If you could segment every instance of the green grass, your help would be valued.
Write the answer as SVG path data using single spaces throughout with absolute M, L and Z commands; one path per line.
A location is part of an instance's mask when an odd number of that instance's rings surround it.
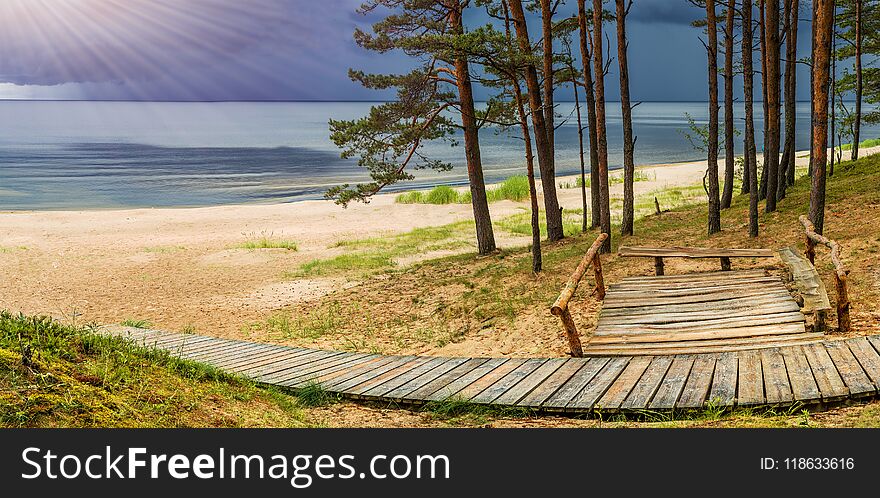
M 650 174 L 637 168 L 634 173 L 634 182 L 651 181 L 656 180 L 656 174 Z M 580 177 L 577 177 L 574 182 L 561 182 L 557 185 L 559 189 L 566 189 L 581 188 L 583 183 Z M 622 184 L 624 180 L 623 172 L 618 174 L 609 174 L 609 185 Z M 589 188 L 591 185 L 591 178 L 588 172 L 585 178 L 586 187 Z
M 396 202 L 402 204 L 433 204 L 437 205 L 454 204 L 471 204 L 471 192 L 467 190 L 460 191 L 444 184 L 427 191 L 412 191 L 399 194 L 396 198 Z M 527 175 L 516 175 L 508 178 L 498 185 L 487 189 L 487 199 L 489 203 L 505 200 L 520 202 L 529 198 L 529 185 Z
M 283 249 L 291 251 L 297 251 L 298 249 L 297 243 L 293 241 L 273 238 L 271 234 L 266 236 L 265 234 L 260 236 L 252 238 L 242 243 L 235 246 L 236 249 L 256 250 L 273 249 Z
M 334 331 L 341 326 L 346 316 L 342 313 L 338 304 L 331 303 L 326 307 L 319 308 L 304 316 L 293 316 L 284 312 L 279 312 L 271 316 L 263 322 L 252 323 L 246 327 L 246 332 L 253 334 L 258 332 L 263 335 L 277 341 L 285 341 L 293 338 L 314 340 Z
M 325 390 L 319 383 L 311 381 L 305 386 L 296 390 L 294 395 L 301 406 L 310 408 L 323 407 L 339 401 L 339 395 Z
M 452 397 L 440 401 L 430 402 L 422 406 L 420 411 L 430 418 L 438 420 L 454 425 L 483 425 L 493 419 L 502 418 L 527 418 L 535 416 L 533 410 L 525 407 L 516 407 L 475 404 L 457 397 Z
M 150 247 L 144 247 L 142 251 L 148 253 L 165 254 L 169 254 L 187 250 L 182 246 L 152 246 Z
M 870 139 L 863 141 L 859 142 L 859 148 L 868 148 L 873 147 L 880 146 L 880 137 L 875 139 Z M 839 149 L 846 150 L 852 150 L 852 143 L 847 144 L 843 144 Z
M 464 221 L 436 227 L 420 228 L 399 234 L 361 239 L 339 241 L 332 247 L 343 249 L 344 253 L 333 257 L 311 261 L 303 264 L 296 270 L 284 273 L 284 278 L 300 278 L 333 275 L 349 275 L 362 276 L 393 269 L 398 266 L 397 260 L 429 252 L 461 249 L 472 245 L 473 221 Z
M 17 252 L 18 251 L 26 251 L 29 249 L 25 246 L 16 246 L 14 247 L 0 246 L 0 254 Z
M 142 319 L 133 319 L 129 318 L 122 321 L 121 325 L 128 327 L 138 328 L 143 329 L 149 329 L 152 325 L 150 321 Z
M 121 338 L 98 334 L 93 329 L 63 325 L 46 317 L 31 317 L 0 311 L 0 427 L 186 427 L 305 426 L 305 421 L 296 399 L 274 390 L 263 389 L 244 379 L 224 373 L 211 366 L 176 358 L 163 351 L 143 348 Z

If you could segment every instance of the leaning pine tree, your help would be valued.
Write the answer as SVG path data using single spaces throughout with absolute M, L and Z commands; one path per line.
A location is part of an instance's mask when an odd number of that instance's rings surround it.
M 448 170 L 452 165 L 426 156 L 422 148 L 426 142 L 439 139 L 452 139 L 457 129 L 462 130 L 479 253 L 487 255 L 496 249 L 483 175 L 478 134 L 480 123 L 485 121 L 475 107 L 466 48 L 468 35 L 463 27 L 463 10 L 468 2 L 459 0 L 433 2 L 406 0 L 369 0 L 358 9 L 361 14 L 371 13 L 382 6 L 394 12 L 373 25 L 372 35 L 356 29 L 355 38 L 358 46 L 381 53 L 398 50 L 420 61 L 421 65 L 406 75 L 376 75 L 352 70 L 349 77 L 368 88 L 378 90 L 397 90 L 397 100 L 372 107 L 368 116 L 355 120 L 330 120 L 331 138 L 342 150 L 342 158 L 359 157 L 359 165 L 369 170 L 371 181 L 367 183 L 336 186 L 325 195 L 343 205 L 356 201 L 368 202 L 371 197 L 389 185 L 412 179 L 411 169 L 425 168 Z M 456 111 L 459 119 L 456 123 L 452 111 Z

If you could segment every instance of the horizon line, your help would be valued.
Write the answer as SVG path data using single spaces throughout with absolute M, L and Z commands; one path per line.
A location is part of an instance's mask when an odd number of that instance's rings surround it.
M 107 103 L 379 103 L 392 102 L 392 100 L 350 100 L 344 99 L 340 100 L 324 99 L 272 99 L 252 100 L 248 99 L 236 100 L 176 100 L 170 99 L 164 100 L 108 99 L 39 99 L 17 98 L 0 98 L 0 102 L 84 102 Z M 635 102 L 656 103 L 705 103 L 709 100 L 640 100 L 634 99 Z M 575 103 L 575 100 L 558 100 L 554 102 L 565 103 Z M 811 100 L 796 100 L 797 103 L 809 103 Z M 619 103 L 621 100 L 605 100 L 609 102 Z M 763 103 L 763 100 L 755 100 L 754 103 Z M 475 102 L 488 102 L 485 100 L 475 100 Z M 847 102 L 855 102 L 855 100 L 843 100 Z M 742 103 L 739 99 L 734 103 Z

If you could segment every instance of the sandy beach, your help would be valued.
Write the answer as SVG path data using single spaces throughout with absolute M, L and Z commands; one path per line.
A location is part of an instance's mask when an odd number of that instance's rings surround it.
M 369 205 L 357 204 L 344 209 L 328 201 L 223 206 L 198 208 L 30 212 L 0 212 L 0 308 L 32 314 L 45 314 L 80 323 L 118 323 L 127 319 L 147 320 L 154 328 L 194 330 L 198 333 L 231 337 L 240 336 L 249 323 L 266 319 L 273 311 L 321 296 L 357 282 L 334 276 L 304 279 L 284 275 L 304 263 L 342 253 L 336 243 L 471 219 L 471 205 L 444 205 L 396 204 L 394 194 L 377 195 Z M 668 187 L 698 185 L 706 168 L 705 161 L 641 167 L 647 180 L 635 183 L 636 196 Z M 236 248 L 244 243 L 264 236 L 296 242 L 298 250 Z M 491 213 L 495 222 L 526 209 L 527 203 L 504 201 L 491 204 Z M 567 210 L 581 207 L 580 188 L 559 189 L 560 203 Z M 499 247 L 525 246 L 529 238 L 497 232 Z M 611 185 L 612 197 L 622 197 L 622 184 Z M 574 182 L 573 177 L 556 179 L 559 183 Z M 420 258 L 409 258 L 403 265 L 413 263 Z M 473 251 L 470 246 L 456 251 Z

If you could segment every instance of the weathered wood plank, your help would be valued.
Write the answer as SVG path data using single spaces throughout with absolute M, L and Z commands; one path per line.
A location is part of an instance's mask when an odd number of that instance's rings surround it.
M 778 348 L 761 350 L 761 360 L 764 379 L 764 386 L 766 402 L 773 405 L 789 403 L 793 400 L 792 390 L 790 384 L 783 356 Z
M 546 362 L 548 360 L 542 359 L 529 359 L 524 362 L 517 368 L 482 391 L 471 399 L 472 402 L 486 404 L 491 403 L 504 394 L 513 390 L 520 382 Z
M 262 382 L 263 382 L 275 373 L 312 362 L 328 356 L 327 351 L 312 350 L 305 354 L 293 356 L 289 358 L 283 358 L 278 361 L 274 361 L 253 369 L 248 369 L 248 375 Z
M 522 406 L 539 407 L 552 396 L 570 379 L 590 360 L 579 358 L 570 358 L 565 360 L 563 364 L 522 399 L 516 404 Z
M 847 341 L 849 347 L 861 366 L 876 387 L 880 387 L 880 356 L 865 337 L 860 337 L 861 338 L 851 339 Z
M 775 324 L 804 323 L 804 316 L 798 311 L 787 311 L 785 312 L 766 312 L 762 314 L 752 314 L 744 316 L 728 316 L 703 319 L 681 320 L 658 319 L 654 316 L 647 316 L 641 321 L 636 318 L 628 320 L 600 317 L 597 327 L 607 333 L 615 332 L 624 334 L 631 330 L 638 331 L 697 330 L 730 329 Z
M 811 370 L 806 356 L 801 346 L 791 347 L 781 348 L 781 352 L 783 357 L 790 382 L 793 396 L 796 401 L 806 402 L 815 401 L 821 399 L 819 388 Z
M 709 354 L 695 356 L 695 360 L 681 394 L 675 406 L 681 409 L 699 408 L 702 407 L 707 398 L 713 378 L 716 362 L 716 356 Z
M 400 367 L 409 368 L 418 358 L 414 356 L 396 356 L 389 362 L 382 365 L 377 365 L 367 369 L 358 375 L 343 379 L 338 379 L 325 384 L 325 388 L 338 392 L 347 393 L 354 388 L 360 386 L 389 372 L 399 372 Z
M 300 376 L 318 371 L 324 368 L 330 367 L 342 362 L 348 361 L 353 355 L 352 353 L 339 353 L 337 354 L 320 357 L 308 362 L 300 364 L 294 367 L 287 368 L 268 375 L 264 376 L 265 382 L 280 384 L 290 379 L 294 379 Z
M 698 295 L 675 297 L 660 297 L 647 294 L 643 296 L 636 296 L 621 298 L 616 297 L 612 294 L 607 296 L 603 306 L 608 309 L 653 306 L 665 306 L 702 303 L 718 303 L 718 306 L 724 306 L 726 302 L 748 298 L 762 297 L 773 298 L 780 300 L 792 298 L 786 290 L 771 290 L 759 288 L 757 289 L 747 289 L 731 291 L 706 292 Z
M 241 358 L 236 362 L 228 364 L 225 368 L 231 371 L 242 372 L 270 363 L 279 359 L 287 359 L 304 354 L 308 350 L 281 348 L 274 350 L 269 350 L 255 358 Z
M 835 366 L 849 389 L 851 396 L 857 397 L 875 392 L 876 388 L 867 376 L 849 348 L 845 341 L 828 341 L 823 344 L 828 352 Z
M 653 330 L 646 330 L 630 329 L 623 333 L 619 330 L 602 329 L 602 334 L 596 334 L 590 340 L 589 345 L 622 344 L 636 344 L 691 341 L 733 339 L 745 339 L 749 338 L 765 340 L 769 337 L 806 333 L 804 325 L 801 321 L 800 323 L 787 323 L 737 328 L 722 328 L 702 330 L 682 329 L 672 332 L 657 333 Z
M 403 361 L 401 356 L 381 356 L 375 360 L 372 360 L 352 368 L 344 373 L 335 375 L 331 374 L 327 378 L 320 381 L 323 388 L 327 390 L 342 392 L 346 386 L 350 387 L 349 382 L 359 383 L 358 380 L 373 375 L 382 368 L 393 368 L 390 366 L 399 364 Z
M 381 397 L 397 388 L 402 386 L 407 383 L 432 370 L 448 360 L 447 358 L 430 358 L 424 362 L 409 369 L 399 375 L 386 379 L 382 382 L 374 385 L 368 389 L 356 393 L 365 397 Z
M 568 404 L 565 408 L 581 411 L 591 410 L 623 371 L 631 358 L 627 357 L 620 357 L 616 358 L 612 358 L 596 375 Z
M 307 384 L 311 382 L 316 382 L 318 376 L 323 372 L 338 366 L 349 366 L 356 365 L 358 360 L 362 360 L 370 355 L 363 353 L 346 353 L 348 354 L 338 356 L 330 360 L 317 364 L 312 364 L 305 367 L 290 370 L 285 374 L 279 375 L 273 382 L 278 385 L 290 387 L 302 384 Z
M 521 366 L 527 360 L 519 358 L 510 359 L 492 370 L 459 391 L 456 396 L 464 400 L 470 401 L 477 396 L 483 391 L 508 374 Z
M 589 384 L 598 373 L 610 360 L 609 358 L 590 358 L 584 366 L 555 392 L 547 401 L 542 404 L 544 408 L 550 410 L 562 410 Z
M 529 394 L 540 384 L 569 360 L 562 358 L 555 358 L 548 360 L 542 364 L 518 383 L 496 398 L 493 403 L 505 405 L 515 405 L 522 399 Z
M 645 305 L 617 308 L 603 308 L 601 316 L 624 316 L 647 315 L 656 315 L 672 313 L 678 313 L 732 311 L 747 309 L 755 309 L 759 310 L 768 305 L 777 305 L 784 302 L 796 303 L 789 294 L 787 299 L 781 293 L 780 295 L 767 297 L 762 296 L 746 297 L 720 302 L 715 302 L 712 308 L 708 308 L 704 303 L 695 303 L 674 305 L 666 304 Z
M 421 375 L 412 379 L 390 391 L 386 392 L 382 397 L 397 401 L 401 401 L 410 398 L 410 393 L 420 388 L 465 362 L 468 358 L 448 358 L 432 369 Z
M 665 376 L 663 381 L 649 404 L 649 409 L 660 410 L 669 410 L 673 409 L 680 396 L 695 360 L 694 355 L 682 355 L 674 357 L 671 365 Z
M 462 364 L 443 374 L 426 384 L 409 393 L 407 397 L 413 399 L 422 400 L 467 374 L 486 362 L 487 358 L 471 358 Z
M 718 352 L 775 347 L 821 341 L 823 336 L 817 333 L 804 333 L 802 334 L 791 334 L 776 336 L 750 337 L 737 337 L 715 340 L 674 341 L 666 342 L 639 343 L 635 342 L 619 343 L 598 343 L 594 345 L 591 340 L 585 350 L 589 355 L 609 355 L 625 353 L 642 355 L 675 354 L 682 350 L 686 353 L 693 352 Z
M 667 257 L 700 258 L 740 257 L 745 258 L 766 258 L 773 257 L 773 250 L 765 249 L 737 248 L 716 248 L 694 247 L 671 247 L 667 248 L 653 247 L 643 247 L 621 246 L 618 252 L 619 257 Z
M 829 310 L 831 307 L 824 284 L 814 266 L 790 246 L 779 251 L 780 259 L 788 266 L 793 282 L 804 300 L 804 312 L 810 312 L 821 310 Z
M 764 378 L 760 351 L 756 350 L 750 350 L 739 353 L 738 358 L 738 379 L 737 404 L 741 406 L 751 406 L 764 404 L 765 400 L 764 391 Z
M 682 284 L 680 286 L 672 287 L 664 285 L 644 286 L 645 285 L 610 286 L 607 290 L 616 297 L 624 298 L 633 296 L 637 297 L 649 294 L 653 294 L 659 297 L 677 297 L 686 296 L 708 292 L 720 292 L 729 290 L 733 291 L 747 289 L 761 288 L 769 291 L 778 289 L 783 286 L 779 279 L 767 277 L 762 279 L 746 280 L 737 280 L 732 282 L 720 284 L 708 284 L 697 282 L 693 282 L 688 285 Z
M 849 396 L 849 390 L 841 377 L 825 347 L 821 343 L 807 345 L 802 347 L 819 388 L 822 399 L 829 401 L 838 400 Z
M 666 355 L 667 356 L 654 356 L 639 382 L 635 385 L 620 408 L 626 410 L 642 410 L 647 408 L 650 401 L 656 393 L 672 362 L 674 357 Z
M 673 283 L 684 282 L 690 282 L 695 280 L 704 281 L 731 281 L 746 277 L 766 276 L 769 274 L 760 268 L 755 270 L 740 270 L 732 272 L 719 271 L 669 275 L 658 276 L 654 275 L 648 275 L 632 276 L 624 278 L 621 283 L 648 283 L 669 282 Z
M 460 398 L 458 393 L 463 389 L 478 381 L 494 370 L 500 367 L 510 360 L 507 358 L 493 358 L 484 362 L 477 367 L 458 378 L 424 398 L 430 401 L 442 401 L 447 399 Z
M 603 410 L 615 410 L 619 409 L 643 375 L 654 358 L 650 356 L 632 358 L 614 382 L 596 403 L 596 408 Z
M 374 365 L 384 357 L 374 354 L 358 354 L 359 358 L 352 361 L 336 365 L 299 379 L 295 382 L 291 381 L 287 383 L 289 386 L 297 388 L 303 387 L 311 383 L 315 383 L 323 386 L 328 380 L 337 378 L 363 366 L 370 365 Z
M 715 365 L 711 388 L 709 395 L 708 401 L 716 406 L 733 406 L 736 400 L 738 375 L 738 358 L 736 353 L 726 352 L 718 355 Z
M 770 303 L 760 306 L 745 307 L 729 310 L 711 310 L 671 313 L 673 312 L 665 312 L 661 309 L 652 314 L 627 315 L 621 314 L 607 314 L 603 312 L 599 315 L 599 324 L 663 324 L 680 323 L 687 326 L 690 322 L 709 320 L 734 320 L 738 318 L 746 318 L 758 315 L 784 313 L 799 313 L 801 308 L 792 300 L 782 302 Z

